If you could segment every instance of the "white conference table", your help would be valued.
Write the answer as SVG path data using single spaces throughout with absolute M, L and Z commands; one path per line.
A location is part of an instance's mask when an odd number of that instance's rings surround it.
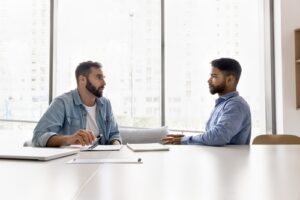
M 154 152 L 144 152 L 134 153 L 125 146 L 118 152 L 82 152 L 76 155 L 45 162 L 13 160 L 0 160 L 0 171 L 1 199 L 27 199 L 66 200 L 70 199 L 91 200 L 97 199 L 110 200 L 174 200 L 178 199 L 185 200 L 260 200 L 300 200 L 300 145 L 273 145 L 236 146 L 216 147 L 175 145 L 170 147 L 170 151 Z M 143 164 L 66 164 L 66 162 L 74 158 L 129 158 L 142 158 Z

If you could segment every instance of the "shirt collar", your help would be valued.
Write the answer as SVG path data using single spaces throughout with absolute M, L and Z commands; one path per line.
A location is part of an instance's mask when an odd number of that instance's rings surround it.
M 73 96 L 75 105 L 83 105 L 83 104 L 80 97 L 78 90 L 79 89 L 76 89 L 72 91 Z M 100 104 L 104 105 L 102 104 L 104 104 L 104 100 L 101 98 L 96 98 L 96 101 L 97 105 Z
M 225 101 L 231 98 L 239 95 L 240 94 L 236 91 L 232 91 L 234 92 L 230 92 L 226 94 L 221 96 L 217 99 L 216 100 L 216 105 L 215 103 L 216 106 L 220 103 Z

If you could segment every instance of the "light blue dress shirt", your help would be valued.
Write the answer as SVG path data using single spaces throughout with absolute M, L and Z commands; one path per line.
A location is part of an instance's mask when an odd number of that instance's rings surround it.
M 46 146 L 48 139 L 54 135 L 71 135 L 80 129 L 86 129 L 86 122 L 87 112 L 81 100 L 77 88 L 54 99 L 48 109 L 42 117 L 35 128 L 32 140 L 33 145 L 42 147 Z M 96 98 L 96 121 L 99 128 L 99 132 L 102 133 L 101 144 L 109 144 L 112 140 L 116 139 L 121 142 L 118 126 L 113 115 L 111 105 L 109 100 L 104 97 Z
M 249 106 L 247 102 L 235 91 L 219 97 L 216 101 L 215 107 L 206 125 L 205 133 L 199 135 L 193 136 L 185 136 L 181 138 L 181 144 L 192 144 L 209 145 L 216 146 L 225 145 L 229 145 L 233 144 L 238 145 L 249 144 L 251 136 L 251 114 Z

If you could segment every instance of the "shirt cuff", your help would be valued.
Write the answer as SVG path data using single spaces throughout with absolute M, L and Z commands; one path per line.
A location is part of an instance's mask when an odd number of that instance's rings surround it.
M 181 144 L 185 144 L 185 145 L 189 144 L 189 142 L 192 136 L 185 136 L 181 138 Z
M 40 136 L 39 140 L 38 138 L 38 142 L 37 146 L 44 147 L 46 147 L 48 141 L 50 137 L 55 136 L 53 135 L 57 135 L 57 133 L 51 132 L 47 132 Z

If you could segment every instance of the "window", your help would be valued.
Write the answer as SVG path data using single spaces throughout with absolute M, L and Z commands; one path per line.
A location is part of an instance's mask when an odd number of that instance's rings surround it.
M 265 112 L 264 69 L 264 24 L 259 22 L 264 22 L 264 1 L 256 0 L 249 0 L 241 2 L 237 0 L 220 1 L 172 0 L 165 0 L 165 72 L 166 86 L 165 90 L 166 106 L 165 121 L 170 128 L 188 130 L 203 130 L 206 122 L 214 105 L 215 96 L 210 95 L 207 84 L 210 71 L 210 60 L 221 57 L 233 57 L 241 63 L 243 71 L 238 89 L 241 95 L 247 100 L 251 107 L 254 132 L 264 132 L 266 128 Z M 128 126 L 159 126 L 161 119 L 160 95 L 161 85 L 160 10 L 160 1 L 133 0 L 121 1 L 103 1 L 94 0 L 84 1 L 65 0 L 58 2 L 57 52 L 56 83 L 55 95 L 59 95 L 68 90 L 76 87 L 74 71 L 79 62 L 90 60 L 100 61 L 103 65 L 107 78 L 106 94 L 112 101 L 115 114 L 120 124 Z
M 266 132 L 265 102 L 265 76 L 264 72 L 265 68 L 264 43 L 264 1 L 258 0 L 247 0 L 243 1 L 235 0 L 225 0 L 227 1 L 213 0 L 200 1 L 194 0 L 165 0 L 165 39 L 166 43 L 165 52 L 166 68 L 165 72 L 166 76 L 166 124 L 175 129 L 192 130 L 204 130 L 206 122 L 214 106 L 214 100 L 218 96 L 212 96 L 209 92 L 207 81 L 210 75 L 210 61 L 217 58 L 224 57 L 232 57 L 239 61 L 243 70 L 238 88 L 240 95 L 244 97 L 251 107 L 252 116 L 253 134 Z
M 102 63 L 107 83 L 104 93 L 112 102 L 114 112 L 120 125 L 133 126 L 145 126 L 149 127 L 160 126 L 160 101 L 152 102 L 147 99 L 160 98 L 161 76 L 160 19 L 160 0 L 116 0 L 112 1 L 96 0 L 78 1 L 80 0 L 65 0 L 63 1 L 58 1 L 57 30 L 57 62 L 55 78 L 56 87 L 54 87 L 54 95 L 57 96 L 69 90 L 76 88 L 76 82 L 74 72 L 76 67 L 80 62 L 90 60 Z
M 0 28 L 0 71 L 1 75 L 0 84 L 0 119 L 9 120 L 38 120 L 48 106 L 48 81 L 41 81 L 41 78 L 45 80 L 49 80 L 48 76 L 49 62 L 49 13 L 50 6 L 48 0 L 25 0 L 21 1 L 13 0 L 0 0 L 0 26 L 5 28 Z
M 165 110 L 162 114 L 161 87 L 161 66 L 161 0 L 64 0 L 55 2 L 55 44 L 53 92 L 55 97 L 77 87 L 74 72 L 77 65 L 81 62 L 91 60 L 102 63 L 107 82 L 105 94 L 112 102 L 114 112 L 120 125 L 131 126 L 158 127 L 164 121 L 172 129 L 203 131 L 206 122 L 214 106 L 214 100 L 218 97 L 210 95 L 207 84 L 210 71 L 210 60 L 221 57 L 233 57 L 241 63 L 243 70 L 238 89 L 240 93 L 249 103 L 252 111 L 253 134 L 266 131 L 265 100 L 265 76 L 264 31 L 265 1 L 257 0 L 201 0 L 164 0 L 165 66 Z M 0 26 L 6 28 L 0 30 L 0 69 L 2 76 L 0 83 L 0 119 L 11 120 L 38 120 L 48 106 L 49 69 L 50 0 L 0 0 Z M 162 121 L 161 116 L 165 117 Z

